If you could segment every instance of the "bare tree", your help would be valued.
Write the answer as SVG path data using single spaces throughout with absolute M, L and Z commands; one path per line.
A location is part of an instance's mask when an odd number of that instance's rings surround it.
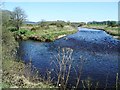
M 24 9 L 23 11 L 20 7 L 16 7 L 13 12 L 12 15 L 11 19 L 13 26 L 15 26 L 17 29 L 18 31 L 20 27 L 26 19 L 27 16 L 26 15 L 24 11 Z

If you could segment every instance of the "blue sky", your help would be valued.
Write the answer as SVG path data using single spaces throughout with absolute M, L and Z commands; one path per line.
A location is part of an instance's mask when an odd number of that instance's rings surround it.
M 15 7 L 19 6 L 20 7 L 24 10 L 28 17 L 26 18 L 30 21 L 36 21 L 34 22 L 41 21 L 43 19 L 47 21 L 62 20 L 66 21 L 79 22 L 97 21 L 112 20 L 118 20 L 118 3 L 116 2 L 6 2 L 4 8 L 5 9 L 13 11 Z

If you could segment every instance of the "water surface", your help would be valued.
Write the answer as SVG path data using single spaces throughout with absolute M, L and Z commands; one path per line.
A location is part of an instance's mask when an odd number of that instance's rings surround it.
M 71 87 L 75 85 L 76 79 L 76 75 L 74 69 L 75 67 L 77 72 L 78 71 L 81 64 L 80 57 L 84 60 L 81 77 L 81 80 L 85 80 L 89 78 L 93 84 L 93 86 L 97 83 L 95 82 L 99 82 L 99 87 L 105 87 L 105 83 L 107 82 L 108 86 L 106 87 L 113 87 L 115 84 L 116 78 L 116 74 L 118 71 L 118 58 L 120 58 L 119 54 L 120 46 L 119 47 L 120 41 L 113 38 L 105 32 L 101 30 L 90 29 L 84 28 L 78 28 L 78 32 L 74 34 L 70 35 L 67 36 L 60 39 L 56 40 L 53 42 L 45 43 L 47 42 L 38 42 L 29 40 L 20 42 L 20 47 L 18 51 L 22 59 L 27 62 L 31 59 L 32 60 L 32 64 L 40 71 L 43 76 L 45 75 L 45 71 L 48 69 L 54 71 L 55 67 L 55 66 L 50 64 L 52 59 L 53 61 L 54 59 L 54 55 L 57 55 L 58 53 L 58 48 L 69 48 L 73 49 L 73 60 L 72 67 L 69 80 L 69 86 Z M 81 82 L 79 86 L 81 87 Z M 55 77 L 54 73 L 53 76 L 54 77 Z

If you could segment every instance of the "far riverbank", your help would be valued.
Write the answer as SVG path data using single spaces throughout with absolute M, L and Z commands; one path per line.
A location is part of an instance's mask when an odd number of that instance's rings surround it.
M 118 27 L 109 27 L 106 25 L 96 25 L 92 24 L 94 25 L 84 25 L 81 27 L 85 28 L 94 29 L 102 30 L 113 36 L 113 38 L 119 39 L 120 41 L 120 35 L 119 31 L 120 33 L 120 28 Z

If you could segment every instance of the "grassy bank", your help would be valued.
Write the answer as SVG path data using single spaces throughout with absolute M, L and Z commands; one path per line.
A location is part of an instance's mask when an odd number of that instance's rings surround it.
M 45 82 L 42 78 L 38 77 L 37 78 L 37 73 L 32 76 L 30 73 L 32 72 L 28 70 L 30 70 L 30 68 L 28 67 L 29 66 L 20 61 L 10 60 L 5 60 L 3 63 L 3 77 L 2 81 L 3 79 L 2 87 L 5 88 L 55 88 L 55 86 L 54 86 L 46 81 Z
M 120 28 L 118 27 L 112 27 L 105 25 L 99 25 L 93 24 L 90 24 L 86 25 L 82 26 L 82 27 L 95 29 L 99 29 L 104 31 L 111 35 L 115 38 L 120 39 Z
M 60 38 L 67 35 L 72 34 L 78 31 L 76 30 L 78 29 L 76 29 L 71 26 L 65 26 L 61 28 L 62 27 L 58 27 L 54 25 L 50 25 L 49 27 L 45 27 L 35 26 L 30 28 L 26 27 L 21 27 L 21 29 L 17 31 L 14 31 L 14 32 L 16 39 L 28 40 L 28 39 L 44 42 L 50 42 Z

